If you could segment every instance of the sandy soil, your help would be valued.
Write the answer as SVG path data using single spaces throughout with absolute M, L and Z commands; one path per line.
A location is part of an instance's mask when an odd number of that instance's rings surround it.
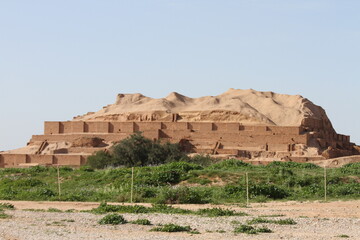
M 169 94 L 167 97 L 158 99 L 147 97 L 141 94 L 118 94 L 117 98 L 115 103 L 104 107 L 97 112 L 90 112 L 82 116 L 75 117 L 74 120 L 107 120 L 132 121 L 136 119 L 145 121 L 162 120 L 169 118 L 172 113 L 177 113 L 180 117 L 178 121 L 191 121 L 240 122 L 244 124 L 261 124 L 285 126 L 300 126 L 304 118 L 328 119 L 324 110 L 307 99 L 299 95 L 291 95 L 279 94 L 271 92 L 262 92 L 251 89 L 246 90 L 236 89 L 230 89 L 226 92 L 216 96 L 208 96 L 197 98 L 190 98 L 175 92 Z
M 195 209 L 213 207 L 224 207 L 247 213 L 251 216 L 241 217 L 219 217 L 213 218 L 190 215 L 160 214 L 122 214 L 129 221 L 141 218 L 147 218 L 155 225 L 159 224 L 174 223 L 181 225 L 188 225 L 197 230 L 202 234 L 174 233 L 164 233 L 148 232 L 154 226 L 144 226 L 129 224 L 114 226 L 104 226 L 96 223 L 103 216 L 80 212 L 68 213 L 27 211 L 26 209 L 42 209 L 57 208 L 63 210 L 73 209 L 78 210 L 88 210 L 98 206 L 98 203 L 69 202 L 38 202 L 16 201 L 0 201 L 15 204 L 16 210 L 9 210 L 5 212 L 13 217 L 9 219 L 0 219 L 0 239 L 14 240 L 19 239 L 341 239 L 339 235 L 346 235 L 353 239 L 360 239 L 360 200 L 355 201 L 319 202 L 276 202 L 251 204 L 248 208 L 235 205 L 218 206 L 202 205 L 175 205 L 173 206 L 189 209 Z M 262 224 L 272 229 L 273 233 L 256 235 L 234 234 L 235 221 L 243 224 L 248 220 L 263 215 L 284 215 L 273 219 L 293 218 L 297 225 L 286 225 Z

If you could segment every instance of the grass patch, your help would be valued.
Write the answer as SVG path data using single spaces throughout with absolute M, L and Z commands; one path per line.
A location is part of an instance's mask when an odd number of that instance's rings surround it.
M 260 215 L 259 217 L 271 218 L 274 217 L 282 217 L 286 215 L 283 214 L 275 214 L 271 215 Z
M 282 225 L 293 225 L 298 224 L 294 220 L 289 218 L 287 219 L 283 219 L 275 220 L 263 218 L 255 218 L 246 222 L 248 223 L 246 224 L 255 224 L 266 223 Z
M 335 237 L 344 238 L 350 238 L 350 236 L 343 234 L 337 236 Z
M 3 212 L 0 212 L 0 219 L 4 219 L 11 218 L 11 216 Z
M 252 226 L 246 225 L 240 225 L 234 229 L 234 233 L 243 233 L 250 234 L 267 233 L 273 233 L 271 232 L 273 231 L 266 227 L 256 228 Z
M 251 202 L 265 202 L 271 200 L 284 200 L 309 201 L 322 199 L 324 195 L 324 187 L 323 169 L 311 164 L 280 162 L 271 163 L 267 166 L 255 166 L 244 163 L 238 160 L 225 160 L 213 159 L 207 156 L 201 156 L 192 158 L 185 158 L 178 162 L 175 161 L 156 166 L 154 162 L 152 166 L 134 167 L 133 201 L 138 202 L 143 202 L 167 204 L 180 203 L 212 203 L 216 204 L 237 203 L 246 203 L 246 185 L 244 173 L 249 172 L 249 193 Z M 103 201 L 120 202 L 126 202 L 130 201 L 131 183 L 131 168 L 121 167 L 96 170 L 85 167 L 74 169 L 67 167 L 60 167 L 60 175 L 62 179 L 62 195 L 58 197 L 57 174 L 57 169 L 52 167 L 41 167 L 37 166 L 26 169 L 14 168 L 0 169 L 0 199 L 7 200 L 42 201 L 84 201 L 99 202 Z M 327 194 L 329 201 L 357 199 L 360 194 L 360 183 L 358 179 L 360 172 L 360 164 L 349 164 L 339 168 L 329 168 L 327 172 L 328 190 Z M 135 211 L 151 211 L 153 210 L 139 208 L 127 209 L 123 208 L 125 212 Z M 163 209 L 156 212 L 174 213 L 175 210 Z M 195 186 L 186 183 L 200 183 Z M 206 184 L 210 182 L 220 184 Z M 181 214 L 186 212 L 178 210 Z
M 50 208 L 46 211 L 49 212 L 64 212 L 62 210 L 55 208 Z
M 102 225 L 108 224 L 111 225 L 116 225 L 123 224 L 127 223 L 127 222 L 122 215 L 120 215 L 115 213 L 113 214 L 109 214 L 105 216 L 97 222 Z
M 189 232 L 193 230 L 189 227 L 191 226 L 182 226 L 174 224 L 170 223 L 172 224 L 166 224 L 162 226 L 156 227 L 151 229 L 150 231 L 163 232 Z
M 132 221 L 129 223 L 140 225 L 151 225 L 153 224 L 149 221 L 151 220 L 145 219 L 138 219 L 133 221 Z
M 89 211 L 93 213 L 101 214 L 113 212 L 120 213 L 133 213 L 137 214 L 144 213 L 152 213 L 175 214 L 190 214 L 202 216 L 207 217 L 233 216 L 248 216 L 248 214 L 241 212 L 237 212 L 232 210 L 217 208 L 212 208 L 200 209 L 196 211 L 188 210 L 184 209 L 176 208 L 163 204 L 155 204 L 151 207 L 147 207 L 139 205 L 110 205 L 105 202 L 103 202 L 96 208 Z
M 0 203 L 0 210 L 6 210 L 4 209 L 9 210 L 14 210 L 15 208 L 13 204 L 7 203 Z
M 247 216 L 249 215 L 243 212 L 237 212 L 233 210 L 217 208 L 207 208 L 205 209 L 200 209 L 195 212 L 195 214 L 208 217 L 213 217 L 230 216 Z

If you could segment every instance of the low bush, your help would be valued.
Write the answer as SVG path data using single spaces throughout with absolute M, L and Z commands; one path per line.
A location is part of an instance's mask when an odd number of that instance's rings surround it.
M 115 225 L 123 224 L 127 223 L 127 222 L 122 215 L 116 214 L 109 214 L 107 215 L 98 221 L 98 223 L 102 225 L 106 224 Z
M 230 159 L 228 160 L 224 160 L 218 163 L 216 163 L 208 167 L 207 169 L 214 170 L 230 170 L 247 169 L 252 168 L 252 165 L 244 162 L 240 160 L 234 159 Z
M 275 199 L 282 199 L 287 197 L 290 195 L 287 190 L 276 185 L 272 184 L 256 184 L 258 185 L 253 185 L 249 187 L 249 191 L 252 196 L 257 196 L 262 195 L 268 198 Z
M 234 230 L 235 233 L 244 233 L 249 234 L 266 233 L 273 233 L 271 232 L 273 231 L 266 227 L 256 228 L 252 226 L 246 225 L 241 225 L 237 227 Z
M 157 227 L 154 228 L 149 231 L 166 232 L 189 232 L 193 229 L 190 228 L 190 226 L 182 226 L 174 224 L 165 224 L 165 225 Z
M 212 217 L 229 216 L 247 216 L 248 214 L 241 212 L 236 212 L 232 210 L 227 209 L 215 208 L 208 208 L 204 209 L 200 209 L 196 211 L 196 214 L 203 216 Z
M 289 218 L 287 219 L 281 219 L 277 220 L 261 218 L 255 218 L 246 222 L 249 224 L 252 224 L 267 223 L 282 225 L 293 225 L 298 224 L 294 220 Z
M 150 221 L 147 219 L 139 219 L 129 222 L 133 224 L 144 225 L 152 225 Z
M 100 151 L 96 153 L 88 158 L 88 165 L 92 167 L 92 168 L 101 169 L 108 167 L 113 167 L 124 166 L 128 167 L 139 166 L 147 166 L 163 164 L 167 162 L 178 161 L 187 155 L 181 151 L 179 144 L 172 144 L 167 142 L 163 144 L 158 141 L 153 141 L 142 136 L 140 132 L 134 134 L 114 145 L 109 152 Z
M 156 200 L 157 203 L 176 204 L 197 204 L 208 203 L 209 193 L 208 191 L 202 190 L 196 188 L 182 187 L 179 187 L 175 188 L 168 188 L 162 189 L 162 190 Z
M 0 203 L 0 211 L 3 210 L 7 209 L 8 210 L 14 210 L 15 208 L 13 204 L 7 203 Z

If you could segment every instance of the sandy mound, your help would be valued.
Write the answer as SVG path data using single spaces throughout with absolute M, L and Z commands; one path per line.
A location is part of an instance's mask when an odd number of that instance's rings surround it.
M 177 114 L 177 121 L 193 121 L 240 122 L 246 124 L 261 124 L 285 126 L 300 126 L 304 118 L 323 119 L 327 119 L 326 114 L 324 110 L 307 99 L 299 95 L 291 95 L 279 94 L 271 92 L 261 92 L 250 89 L 249 90 L 231 89 L 226 92 L 217 96 L 209 96 L 197 98 L 190 98 L 174 92 L 170 94 L 165 98 L 156 99 L 144 96 L 141 94 L 118 94 L 117 98 L 115 103 L 104 107 L 103 109 L 95 113 L 91 112 L 82 116 L 75 117 L 74 120 L 87 120 L 138 121 L 171 121 L 173 114 Z

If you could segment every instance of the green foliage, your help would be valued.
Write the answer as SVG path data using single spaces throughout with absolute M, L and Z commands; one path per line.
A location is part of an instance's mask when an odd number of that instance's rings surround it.
M 133 224 L 144 225 L 152 225 L 150 221 L 151 220 L 145 219 L 139 219 L 129 222 Z
M 103 202 L 96 208 L 92 210 L 92 212 L 100 214 L 112 212 L 125 213 L 148 213 L 150 212 L 148 208 L 140 205 L 109 205 L 105 202 Z
M 102 225 L 106 224 L 115 225 L 123 224 L 127 223 L 127 222 L 122 215 L 120 215 L 115 213 L 113 214 L 109 214 L 105 216 L 97 222 Z
M 175 188 L 171 188 L 163 189 L 160 193 L 157 199 L 157 203 L 178 204 L 197 204 L 208 203 L 209 201 L 209 194 L 210 193 L 205 190 L 201 191 L 201 190 L 195 188 L 183 187 L 179 187 Z
M 62 210 L 55 208 L 50 208 L 46 211 L 49 212 L 62 212 Z
M 257 232 L 255 228 L 251 226 L 245 225 L 241 225 L 237 227 L 234 230 L 235 233 L 240 233 L 253 234 L 257 234 Z
M 11 218 L 11 216 L 1 211 L 0 212 L 0 219 L 4 219 Z
M 244 233 L 249 234 L 266 233 L 273 233 L 271 232 L 273 231 L 266 227 L 256 228 L 252 226 L 246 225 L 241 225 L 237 227 L 236 227 L 234 231 L 236 233 Z
M 289 218 L 287 219 L 281 219 L 277 220 L 261 218 L 255 218 L 246 222 L 249 224 L 254 224 L 265 223 L 269 223 L 281 225 L 293 225 L 297 224 L 294 220 Z
M 13 204 L 7 203 L 0 203 L 0 211 L 7 209 L 8 210 L 14 210 L 15 208 Z
M 103 202 L 96 208 L 91 210 L 91 212 L 99 214 L 107 213 L 111 212 L 124 213 L 133 213 L 137 214 L 144 213 L 158 213 L 179 214 L 186 214 L 191 213 L 191 211 L 177 208 L 173 208 L 173 207 L 161 204 L 156 204 L 151 207 L 147 207 L 139 205 L 109 205 L 105 202 Z
M 345 234 L 342 234 L 335 237 L 344 238 L 350 238 L 350 236 Z
M 213 217 L 228 216 L 247 216 L 248 214 L 241 212 L 236 212 L 232 210 L 227 209 L 215 208 L 207 208 L 203 209 L 200 209 L 196 211 L 196 214 L 209 217 Z
M 138 132 L 121 141 L 112 147 L 110 153 L 102 151 L 96 153 L 88 158 L 88 165 L 92 167 L 92 168 L 101 169 L 108 167 L 113 167 L 124 166 L 128 167 L 139 166 L 147 166 L 163 164 L 167 162 L 178 161 L 186 155 L 181 150 L 179 144 L 172 144 L 168 142 L 163 144 L 158 141 L 153 141 L 142 136 L 140 132 Z
M 274 161 L 267 165 L 267 168 L 272 168 L 279 167 L 295 169 L 319 169 L 320 167 L 314 164 L 310 163 L 304 163 L 290 162 L 286 162 Z
M 182 226 L 174 224 L 165 224 L 164 226 L 156 227 L 150 230 L 150 231 L 165 232 L 190 232 L 192 229 L 191 230 L 190 226 Z
M 266 227 L 262 227 L 255 230 L 259 233 L 272 233 L 272 230 Z
M 179 162 L 169 162 L 158 166 L 134 167 L 134 185 L 133 198 L 134 202 L 167 203 L 246 203 L 246 195 L 245 172 L 249 173 L 250 202 L 264 202 L 270 200 L 314 200 L 323 199 L 324 193 L 324 169 L 309 165 L 297 163 L 272 163 L 273 167 L 265 166 L 249 166 L 237 160 L 226 160 L 207 167 L 187 161 L 191 158 L 184 158 Z M 100 202 L 105 200 L 115 202 L 126 202 L 130 201 L 131 177 L 131 168 L 120 167 L 97 170 L 88 166 L 77 169 L 66 167 L 60 167 L 61 186 L 62 194 L 58 197 L 57 174 L 57 169 L 50 167 L 36 167 L 25 169 L 0 169 L 0 200 L 55 201 L 91 201 Z M 327 169 L 327 195 L 329 200 L 342 199 L 357 199 L 360 194 L 360 184 L 357 172 L 360 164 L 349 164 L 341 168 Z M 215 162 L 214 158 L 209 160 Z M 204 185 L 199 186 L 193 183 Z
M 87 165 L 89 165 L 89 167 L 97 169 L 101 169 L 112 166 L 114 165 L 114 161 L 111 155 L 107 152 L 101 151 L 99 151 L 92 155 L 87 158 Z
M 356 163 L 351 163 L 344 165 L 341 169 L 340 167 L 340 171 L 344 174 L 349 174 L 349 175 L 351 174 L 356 176 L 360 176 L 360 162 Z
M 234 159 L 228 159 L 230 160 L 225 160 L 218 163 L 212 165 L 207 168 L 207 169 L 220 170 L 234 170 L 245 169 L 249 169 L 253 166 L 240 160 Z
M 259 184 L 257 185 L 253 185 L 249 187 L 249 191 L 251 195 L 256 196 L 262 195 L 268 198 L 275 199 L 282 199 L 288 197 L 289 195 L 288 191 L 285 189 L 273 184 Z

